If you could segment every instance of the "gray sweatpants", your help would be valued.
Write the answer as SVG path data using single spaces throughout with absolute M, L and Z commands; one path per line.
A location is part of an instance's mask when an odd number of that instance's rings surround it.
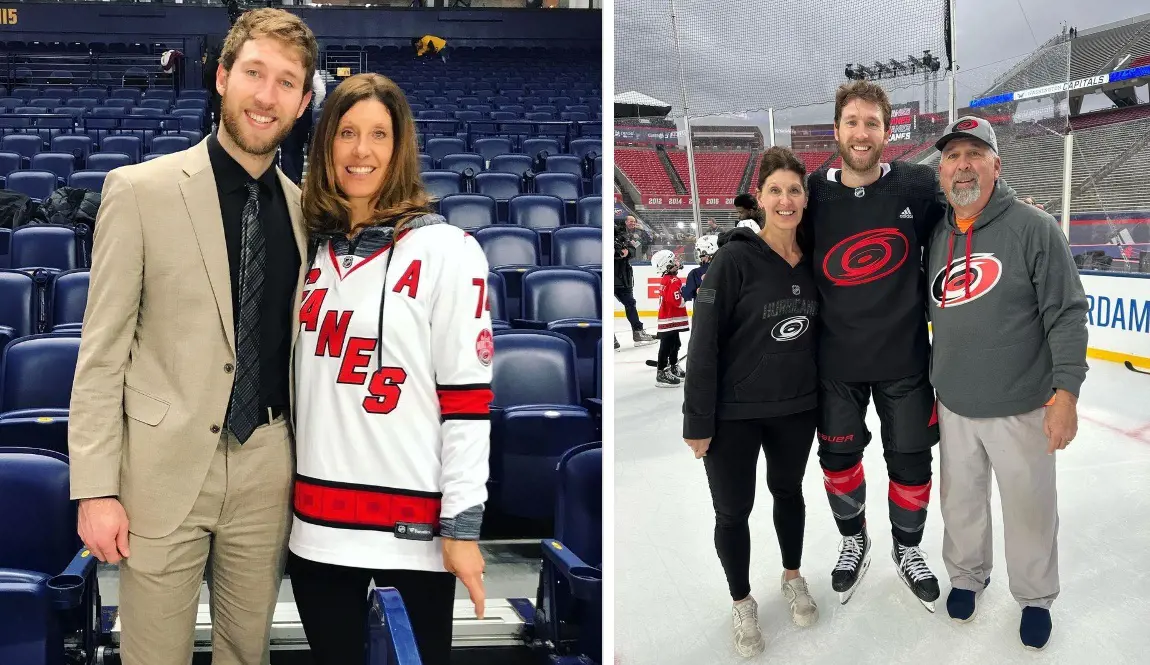
M 1043 431 L 1044 407 L 1018 416 L 979 419 L 960 416 L 947 409 L 940 401 L 938 407 L 940 430 L 940 503 L 944 526 L 943 560 L 954 588 L 981 591 L 992 570 L 991 470 L 997 479 L 1001 500 L 1008 577 L 1011 593 L 1020 605 L 1049 608 L 1059 592 L 1057 545 L 1058 527 L 1055 456 L 1047 454 L 1048 442 Z

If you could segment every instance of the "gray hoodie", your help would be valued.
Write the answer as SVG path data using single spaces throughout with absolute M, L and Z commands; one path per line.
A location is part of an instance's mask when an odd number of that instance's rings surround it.
M 1016 193 L 1000 178 L 988 204 L 965 235 L 958 232 L 953 208 L 948 207 L 946 218 L 934 231 L 928 250 L 929 310 L 933 325 L 933 344 L 930 376 L 940 401 L 953 412 L 971 418 L 1003 417 L 1025 413 L 1045 405 L 1057 389 L 1064 389 L 1077 396 L 1087 371 L 1087 300 L 1065 236 L 1051 215 L 1016 200 Z

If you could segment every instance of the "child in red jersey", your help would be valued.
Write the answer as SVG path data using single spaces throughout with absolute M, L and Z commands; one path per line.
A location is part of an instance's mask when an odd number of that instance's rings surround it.
M 680 385 L 685 373 L 678 364 L 678 355 L 681 345 L 679 332 L 689 330 L 689 321 L 682 293 L 683 282 L 677 275 L 682 266 L 677 256 L 671 250 L 661 250 L 652 257 L 652 265 L 661 276 L 659 291 L 658 337 L 660 341 L 657 369 L 656 387 L 675 387 Z

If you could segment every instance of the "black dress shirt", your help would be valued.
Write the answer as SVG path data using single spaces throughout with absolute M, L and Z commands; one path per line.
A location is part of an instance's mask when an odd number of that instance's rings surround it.
M 301 261 L 295 241 L 285 196 L 273 165 L 255 181 L 259 183 L 259 217 L 265 237 L 265 276 L 261 306 L 260 328 L 260 349 L 261 407 L 288 407 L 290 398 L 288 385 L 293 302 Z M 242 236 L 242 213 L 248 197 L 246 184 L 254 179 L 223 148 L 214 134 L 209 137 L 208 150 L 219 196 L 230 270 L 233 318 L 238 321 Z

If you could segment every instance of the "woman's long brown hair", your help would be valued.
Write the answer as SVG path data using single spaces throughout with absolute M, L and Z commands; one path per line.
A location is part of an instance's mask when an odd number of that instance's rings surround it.
M 346 78 L 327 98 L 309 150 L 308 174 L 303 187 L 302 200 L 303 213 L 310 233 L 350 233 L 350 202 L 337 183 L 332 157 L 332 150 L 342 117 L 358 102 L 368 99 L 379 100 L 391 114 L 394 150 L 378 195 L 373 219 L 394 224 L 397 235 L 407 223 L 431 211 L 428 196 L 422 184 L 415 125 L 410 107 L 402 91 L 393 81 L 379 74 L 365 73 Z

